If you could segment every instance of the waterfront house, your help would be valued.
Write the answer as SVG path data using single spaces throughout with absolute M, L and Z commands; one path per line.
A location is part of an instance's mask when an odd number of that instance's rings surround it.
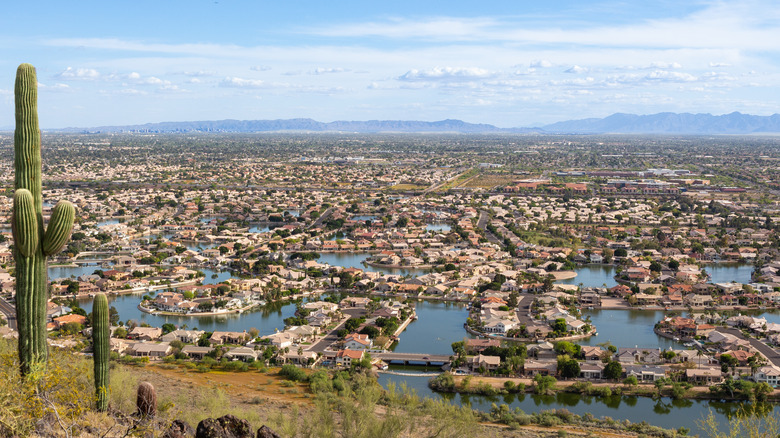
M 639 365 L 625 365 L 626 377 L 635 376 L 641 382 L 654 382 L 665 377 L 665 369 L 659 366 Z
M 592 361 L 590 362 L 584 362 L 580 364 L 580 377 L 587 379 L 603 379 L 603 374 L 604 364 L 599 361 Z
M 352 363 L 362 360 L 365 354 L 364 350 L 353 350 L 345 349 L 343 350 L 339 350 L 336 356 L 336 364 L 339 366 L 350 367 Z
M 775 388 L 780 384 L 780 367 L 773 365 L 766 365 L 757 369 L 753 376 L 753 380 L 758 383 L 766 383 Z
M 500 365 L 501 360 L 499 356 L 488 356 L 480 354 L 476 355 L 468 359 L 468 363 L 469 367 L 472 371 L 476 371 L 481 368 L 483 370 L 487 372 L 493 371 L 497 369 Z
M 719 383 L 723 380 L 721 370 L 714 368 L 697 368 L 693 369 L 686 369 L 686 380 L 691 383 L 702 385 L 709 385 Z
M 526 359 L 523 368 L 523 372 L 525 376 L 529 377 L 533 377 L 538 374 L 545 375 L 555 375 L 557 372 L 557 362 L 553 360 L 543 361 L 536 360 Z

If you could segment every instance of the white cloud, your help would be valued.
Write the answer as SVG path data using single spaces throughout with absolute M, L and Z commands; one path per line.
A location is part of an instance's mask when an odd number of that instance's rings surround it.
M 537 60 L 530 63 L 530 67 L 533 68 L 548 68 L 553 66 L 552 62 L 548 60 L 542 59 L 544 60 Z
M 265 83 L 264 81 L 260 80 L 239 78 L 237 77 L 227 77 L 220 82 L 220 86 L 224 87 L 241 88 L 263 88 Z
M 199 70 L 197 71 L 185 71 L 180 74 L 182 74 L 186 76 L 193 77 L 201 77 L 214 76 L 215 73 L 211 71 L 203 70 Z
M 340 68 L 326 68 L 318 67 L 310 72 L 310 74 L 317 75 L 327 74 L 332 73 L 338 73 L 350 71 L 348 69 Z
M 58 78 L 65 80 L 96 80 L 100 78 L 100 74 L 97 70 L 93 69 L 83 68 L 77 68 L 67 67 L 65 70 L 55 76 Z
M 695 81 L 698 79 L 689 73 L 675 72 L 663 70 L 656 70 L 644 76 L 647 79 L 652 80 L 656 80 L 678 82 L 690 82 Z
M 578 74 L 588 72 L 588 68 L 582 67 L 578 65 L 574 65 L 568 69 L 563 72 L 567 73 L 571 73 Z
M 452 80 L 469 80 L 489 78 L 495 75 L 495 74 L 487 70 L 479 68 L 470 68 L 437 67 L 427 70 L 418 70 L 414 69 L 409 71 L 398 77 L 399 80 L 408 81 Z
M 676 62 L 653 62 L 646 68 L 651 69 L 678 69 L 682 68 L 682 65 Z
M 40 83 L 38 83 L 39 88 L 44 89 L 46 89 L 52 91 L 66 91 L 70 90 L 70 86 L 66 84 L 61 83 L 57 83 L 53 85 L 47 85 Z
M 732 65 L 728 63 L 718 62 L 711 62 L 710 61 L 709 66 L 713 68 L 729 67 Z
M 272 69 L 272 67 L 263 65 L 257 65 L 259 66 L 254 66 L 250 67 L 250 70 L 253 71 L 268 71 Z

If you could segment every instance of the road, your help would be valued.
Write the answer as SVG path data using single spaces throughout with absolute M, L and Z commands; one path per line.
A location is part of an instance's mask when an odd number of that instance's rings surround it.
M 750 342 L 751 346 L 757 350 L 762 354 L 774 365 L 780 367 L 780 353 L 775 349 L 770 347 L 760 340 L 753 338 L 746 338 L 739 329 L 720 327 L 716 330 L 722 333 L 727 333 L 733 335 Z
M 313 223 L 312 228 L 316 228 L 320 227 L 325 220 L 333 213 L 334 209 L 334 207 L 330 207 Z
M 307 349 L 307 351 L 324 352 L 328 347 L 339 339 L 337 335 L 338 330 L 342 329 L 349 317 L 345 317 L 337 326 L 326 335 Z
M 17 330 L 16 312 L 14 306 L 3 299 L 0 299 L 0 312 L 4 314 L 10 328 Z
M 503 242 L 496 236 L 486 228 L 490 217 L 489 213 L 483 210 L 480 210 L 480 216 L 477 224 L 478 228 L 482 229 L 485 233 L 485 237 L 492 243 L 496 244 L 503 248 Z

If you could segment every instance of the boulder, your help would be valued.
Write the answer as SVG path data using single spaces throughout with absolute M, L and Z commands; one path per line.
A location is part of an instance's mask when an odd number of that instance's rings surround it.
M 171 425 L 161 436 L 161 438 L 189 438 L 195 435 L 195 430 L 187 423 L 183 421 L 179 420 L 175 420 Z
M 240 419 L 229 414 L 216 419 L 205 419 L 198 424 L 195 436 L 197 438 L 255 438 L 248 421 Z
M 257 431 L 257 438 L 281 438 L 281 436 L 272 431 L 268 426 L 264 425 Z

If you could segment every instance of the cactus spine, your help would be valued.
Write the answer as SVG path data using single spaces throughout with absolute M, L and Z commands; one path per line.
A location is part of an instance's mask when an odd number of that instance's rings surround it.
M 22 374 L 29 375 L 44 368 L 47 358 L 46 329 L 46 304 L 48 300 L 48 283 L 46 257 L 59 251 L 68 240 L 75 215 L 74 206 L 66 201 L 60 201 L 54 209 L 48 230 L 44 231 L 42 211 L 42 198 L 40 136 L 37 111 L 37 79 L 34 67 L 29 64 L 23 64 L 18 67 L 15 86 L 15 110 L 16 126 L 14 139 L 15 189 L 12 219 L 16 276 L 16 307 L 19 336 L 18 348 Z
M 109 393 L 109 360 L 110 350 L 109 339 L 110 335 L 109 320 L 109 310 L 107 298 L 103 293 L 98 293 L 93 299 L 92 326 L 94 377 L 97 403 L 96 406 L 98 411 L 104 411 L 108 409 Z

